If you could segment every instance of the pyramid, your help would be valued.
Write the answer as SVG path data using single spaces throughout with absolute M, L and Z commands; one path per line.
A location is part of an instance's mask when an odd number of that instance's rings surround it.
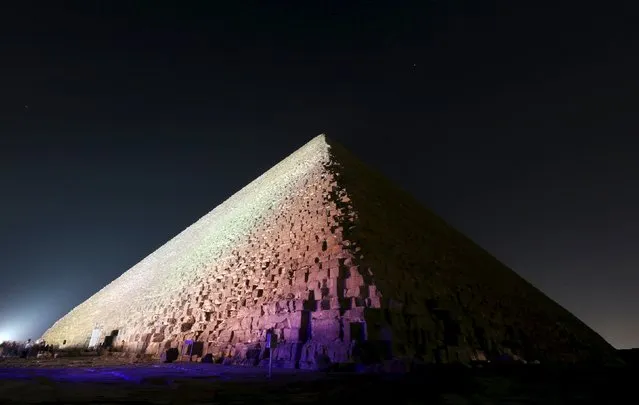
M 352 361 L 379 362 L 391 359 L 406 359 L 427 362 L 464 362 L 508 358 L 545 362 L 601 362 L 614 356 L 614 349 L 589 327 L 378 173 L 369 168 L 337 143 L 320 134 L 249 184 L 56 322 L 42 337 L 49 343 L 66 346 L 83 346 L 104 341 L 123 350 L 158 356 L 170 347 L 184 350 L 185 342 L 193 341 L 188 353 L 197 357 L 209 353 L 230 363 L 258 364 L 271 354 L 265 349 L 266 334 L 270 331 L 278 337 L 278 347 L 272 351 L 275 364 L 288 367 L 312 368 L 323 362 L 343 363 Z

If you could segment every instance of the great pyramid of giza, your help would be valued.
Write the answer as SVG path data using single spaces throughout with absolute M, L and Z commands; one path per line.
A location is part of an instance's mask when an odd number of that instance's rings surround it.
M 324 135 L 319 135 L 269 170 L 56 322 L 42 337 L 49 343 L 68 346 L 87 346 L 92 336 L 125 350 L 157 355 L 171 347 L 182 348 L 186 340 L 200 341 L 196 357 L 209 353 L 233 363 L 256 364 L 265 356 L 265 334 L 270 329 L 280 338 L 272 359 L 282 366 L 312 368 L 317 361 L 348 362 L 355 360 L 412 359 L 429 362 L 463 362 L 509 356 L 529 361 L 552 362 L 603 361 L 614 356 L 614 349 L 589 327 L 397 187 Z

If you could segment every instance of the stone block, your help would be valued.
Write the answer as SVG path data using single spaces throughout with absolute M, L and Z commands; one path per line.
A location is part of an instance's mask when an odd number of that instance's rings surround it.
M 313 321 L 312 328 L 313 326 L 313 340 L 320 341 L 333 341 L 339 339 L 340 335 L 340 329 L 341 329 L 339 320 L 335 319 L 318 319 Z
M 302 318 L 302 311 L 297 311 L 299 312 L 295 312 L 288 314 L 287 318 L 288 322 L 289 328 L 301 328 Z
M 338 319 L 340 317 L 340 313 L 339 310 L 333 309 L 329 310 L 323 310 L 317 311 L 312 313 L 311 317 L 313 321 L 318 320 L 334 319 Z
M 286 328 L 284 329 L 283 330 L 284 340 L 288 342 L 296 342 L 299 340 L 300 334 L 300 329 L 298 328 Z

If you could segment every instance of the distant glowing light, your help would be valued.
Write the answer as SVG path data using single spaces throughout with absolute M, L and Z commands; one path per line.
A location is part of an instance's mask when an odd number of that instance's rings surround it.
M 21 322 L 9 321 L 11 322 L 0 325 L 0 342 L 27 340 L 20 337 L 23 333 L 24 326 Z

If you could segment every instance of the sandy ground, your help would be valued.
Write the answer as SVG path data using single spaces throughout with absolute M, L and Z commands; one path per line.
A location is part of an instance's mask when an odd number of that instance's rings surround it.
M 74 359 L 0 361 L 0 403 L 51 403 L 62 404 L 89 403 L 112 404 L 130 403 L 175 404 L 312 404 L 372 404 L 392 401 L 393 405 L 406 404 L 639 404 L 639 398 L 633 392 L 634 385 L 639 381 L 639 372 L 628 369 L 576 370 L 550 370 L 537 367 L 506 370 L 472 370 L 460 368 L 437 368 L 418 375 L 384 375 L 336 373 L 332 374 L 304 371 L 275 369 L 272 380 L 267 378 L 267 370 L 261 368 L 226 366 L 184 362 L 169 364 L 149 363 L 125 364 L 115 359 L 84 358 Z

